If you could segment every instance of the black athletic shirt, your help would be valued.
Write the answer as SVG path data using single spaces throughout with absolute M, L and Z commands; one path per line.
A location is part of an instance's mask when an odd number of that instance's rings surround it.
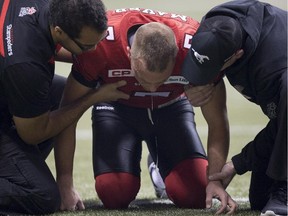
M 51 36 L 48 18 L 48 0 L 0 0 L 1 17 L 0 22 L 0 54 L 0 109 L 1 115 L 8 108 L 11 114 L 20 117 L 28 118 L 37 116 L 50 110 L 49 93 L 50 86 L 54 75 L 54 56 L 56 47 Z
M 264 112 L 269 118 L 274 118 L 267 111 L 267 107 L 272 100 L 275 100 L 275 98 L 279 92 L 280 83 L 282 73 L 287 72 L 287 12 L 271 5 L 254 0 L 240 0 L 236 1 L 231 1 L 217 6 L 208 12 L 203 19 L 218 15 L 226 15 L 236 18 L 240 23 L 246 34 L 246 35 L 243 47 L 244 51 L 244 56 L 231 66 L 224 71 L 230 83 L 243 95 L 249 100 L 261 106 Z
M 230 16 L 238 19 L 242 27 L 246 33 L 246 35 L 243 47 L 244 53 L 243 57 L 238 60 L 230 67 L 225 70 L 226 77 L 234 87 L 249 100 L 261 106 L 262 110 L 270 119 L 281 118 L 284 112 L 278 110 L 287 109 L 286 103 L 280 103 L 280 92 L 283 80 L 287 71 L 287 12 L 271 5 L 254 0 L 238 0 L 225 3 L 214 8 L 206 14 L 206 18 L 217 14 Z M 259 163 L 263 160 L 263 154 L 258 154 L 256 144 L 251 142 L 243 148 L 241 153 L 232 157 L 233 164 L 238 174 L 242 174 L 256 167 L 259 167 Z M 270 129 L 268 129 L 263 133 L 271 133 L 266 136 L 270 138 L 262 143 L 263 148 L 267 148 L 267 144 L 272 138 L 277 143 L 273 144 L 274 148 L 273 153 L 275 157 L 278 152 L 275 148 L 282 148 L 285 144 L 285 134 L 281 138 L 281 133 L 275 139 L 270 125 Z M 284 171 L 288 167 L 278 166 L 278 170 L 271 171 L 275 164 L 271 165 L 271 157 L 270 160 L 270 170 L 266 170 L 275 176 L 281 173 L 277 178 L 282 178 Z M 253 142 L 262 142 L 259 138 Z M 281 161 L 283 155 L 278 154 Z M 285 107 L 276 107 L 283 104 Z M 265 137 L 262 133 L 262 139 Z

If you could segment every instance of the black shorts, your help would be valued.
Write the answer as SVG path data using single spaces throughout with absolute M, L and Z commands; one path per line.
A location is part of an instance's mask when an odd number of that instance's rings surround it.
M 153 110 L 128 106 L 117 103 L 103 103 L 95 105 L 92 110 L 93 132 L 93 168 L 95 177 L 101 174 L 111 172 L 126 172 L 131 173 L 136 176 L 140 176 L 140 164 L 142 149 L 142 141 L 146 142 L 150 153 L 158 166 L 162 177 L 165 178 L 177 163 L 189 158 L 206 158 L 206 154 L 195 127 L 194 116 L 194 111 L 188 100 L 184 99 L 163 108 Z

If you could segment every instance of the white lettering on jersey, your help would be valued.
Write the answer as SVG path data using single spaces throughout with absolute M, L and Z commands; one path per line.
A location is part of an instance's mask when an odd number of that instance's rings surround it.
M 157 11 L 157 13 L 161 16 L 163 16 L 169 13 L 165 12 Z
M 185 84 L 189 84 L 189 81 L 187 80 L 182 76 L 171 76 L 163 83 L 166 84 L 174 84 L 172 83 L 187 85 Z
M 114 110 L 114 107 L 110 106 L 96 106 L 96 110 Z
M 108 77 L 134 77 L 134 72 L 130 69 L 115 69 L 111 70 L 108 70 Z
M 115 12 L 118 13 L 127 12 L 128 10 L 133 11 L 140 11 L 140 8 L 128 8 L 130 9 L 124 8 L 120 8 L 122 9 L 115 9 Z
M 189 49 L 191 48 L 191 41 L 193 37 L 192 35 L 185 33 L 184 42 L 183 47 Z
M 13 47 L 12 49 L 13 44 L 13 40 L 12 35 L 13 31 L 12 24 L 8 24 L 10 25 L 6 26 L 6 37 L 5 39 L 7 43 L 7 46 L 8 56 L 12 56 L 13 54 Z
M 145 9 L 141 12 L 143 13 L 155 15 L 156 13 L 156 11 L 149 9 Z
M 108 26 L 107 30 L 107 34 L 106 39 L 110 41 L 113 41 L 115 38 L 115 34 L 113 26 Z
M 22 7 L 20 8 L 19 17 L 22 17 L 26 15 L 31 15 L 35 13 L 36 11 L 37 10 L 33 7 Z
M 142 97 L 149 96 L 153 96 L 168 97 L 170 93 L 170 92 L 136 92 L 135 91 L 134 96 Z
M 145 14 L 157 15 L 162 16 L 171 14 L 170 15 L 170 17 L 176 19 L 181 19 L 183 21 L 187 21 L 187 16 L 175 14 L 172 14 L 168 13 L 155 10 L 149 9 L 133 8 L 123 8 L 121 9 L 116 9 L 115 11 L 116 13 L 120 13 L 130 11 L 137 11 L 141 12 Z
M 179 18 L 184 21 L 187 21 L 187 16 L 175 14 L 171 14 L 171 18 L 176 18 L 174 19 Z

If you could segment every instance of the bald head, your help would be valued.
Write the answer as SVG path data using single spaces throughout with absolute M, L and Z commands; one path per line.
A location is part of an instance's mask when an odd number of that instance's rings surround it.
M 161 72 L 167 68 L 168 64 L 171 64 L 172 61 L 174 65 L 176 56 L 178 52 L 178 48 L 176 42 L 174 32 L 167 26 L 161 23 L 155 22 L 150 22 L 152 23 L 145 24 L 139 27 L 135 34 L 133 42 L 131 48 L 131 58 L 140 59 L 145 65 L 148 70 L 152 72 Z

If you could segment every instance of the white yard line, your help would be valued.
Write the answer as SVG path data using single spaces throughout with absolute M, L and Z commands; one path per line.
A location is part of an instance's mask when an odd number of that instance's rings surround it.
M 266 126 L 264 125 L 260 125 L 261 124 L 257 125 L 234 125 L 230 126 L 230 131 L 231 135 L 239 135 L 243 134 L 248 135 L 252 135 L 257 133 Z M 198 125 L 197 130 L 200 136 L 201 135 L 205 135 L 207 132 L 207 127 L 205 126 L 199 126 Z
M 238 197 L 234 198 L 233 199 L 237 202 L 249 202 L 249 200 L 250 199 L 246 198 L 241 197 L 243 198 L 240 197 L 236 198 Z
M 168 199 L 153 199 L 152 203 L 153 202 L 154 203 L 169 204 L 173 204 L 171 203 L 173 202 Z M 236 198 L 238 197 L 232 199 L 236 200 L 235 201 L 240 203 L 249 202 L 248 198 L 238 198 L 240 197 Z M 218 203 L 220 202 L 216 199 L 213 199 L 213 202 Z
M 248 135 L 256 135 L 261 129 L 265 127 L 265 125 L 248 125 L 250 126 L 244 125 L 232 125 L 230 128 L 230 132 L 232 136 L 235 135 L 239 135 L 243 134 Z M 76 135 L 77 133 L 77 139 L 80 140 L 92 140 L 92 129 L 78 129 Z M 197 130 L 200 136 L 205 136 L 207 133 L 207 127 L 205 126 L 197 126 Z

